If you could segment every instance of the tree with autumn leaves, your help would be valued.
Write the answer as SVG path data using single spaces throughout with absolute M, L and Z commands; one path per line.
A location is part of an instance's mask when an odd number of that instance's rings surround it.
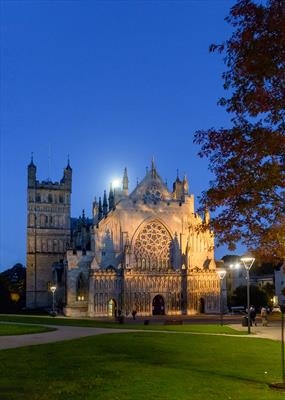
M 213 128 L 196 132 L 194 142 L 200 146 L 199 156 L 208 158 L 210 170 L 214 177 L 207 190 L 202 193 L 201 200 L 202 207 L 208 208 L 214 215 L 209 223 L 215 234 L 218 244 L 227 244 L 230 250 L 234 250 L 236 243 L 240 242 L 264 257 L 284 259 L 285 255 L 285 0 L 269 0 L 266 4 L 264 1 L 240 0 L 232 7 L 226 21 L 234 28 L 230 38 L 222 44 L 211 45 L 210 51 L 223 54 L 226 71 L 222 74 L 226 96 L 219 99 L 219 104 L 225 108 L 231 119 L 231 126 L 227 128 Z

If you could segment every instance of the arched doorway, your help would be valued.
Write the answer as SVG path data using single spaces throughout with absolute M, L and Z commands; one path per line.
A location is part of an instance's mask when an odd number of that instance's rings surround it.
M 199 313 L 205 313 L 205 302 L 204 298 L 200 298 L 199 301 Z
M 153 300 L 152 303 L 152 314 L 155 315 L 165 315 L 165 303 L 163 297 L 160 295 L 156 295 Z
M 109 317 L 116 317 L 117 315 L 117 305 L 115 300 L 114 299 L 110 299 L 107 306 L 107 312 Z

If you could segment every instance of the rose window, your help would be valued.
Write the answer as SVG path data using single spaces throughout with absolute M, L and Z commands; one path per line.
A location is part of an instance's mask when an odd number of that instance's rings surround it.
M 142 268 L 148 268 L 152 269 L 156 267 L 161 268 L 167 267 L 170 259 L 170 248 L 171 238 L 169 233 L 163 225 L 156 221 L 153 221 L 146 224 L 143 229 L 139 234 L 135 242 L 134 251 L 136 259 L 141 265 Z

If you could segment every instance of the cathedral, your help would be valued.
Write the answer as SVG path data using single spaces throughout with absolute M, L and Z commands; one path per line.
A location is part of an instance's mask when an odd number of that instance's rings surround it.
M 177 176 L 171 191 L 161 178 L 153 160 L 144 177 L 130 193 L 127 169 L 124 170 L 120 188 L 112 187 L 92 203 L 92 218 L 87 218 L 84 213 L 78 218 L 71 218 L 72 169 L 69 162 L 64 170 L 62 179 L 58 182 L 44 181 L 37 181 L 35 164 L 32 160 L 28 167 L 27 213 L 27 308 L 50 308 L 52 303 L 65 315 L 75 317 L 127 316 L 134 312 L 141 316 L 162 315 L 184 315 L 219 312 L 220 281 L 217 274 L 214 256 L 214 240 L 212 232 L 200 229 L 204 220 L 210 218 L 207 211 L 202 217 L 195 212 L 193 195 L 189 193 L 187 177 L 181 179 Z M 50 289 L 53 284 L 56 288 L 53 294 Z

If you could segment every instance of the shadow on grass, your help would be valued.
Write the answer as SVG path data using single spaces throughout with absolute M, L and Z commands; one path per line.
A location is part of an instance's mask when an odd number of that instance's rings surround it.
M 173 334 L 169 335 L 149 332 L 133 332 L 102 335 L 53 344 L 33 346 L 1 352 L 1 360 L 0 387 L 6 387 L 6 399 L 23 399 L 17 393 L 18 389 L 30 394 L 30 398 L 62 400 L 92 399 L 107 400 L 115 399 L 126 400 L 132 399 L 137 400 L 182 400 L 207 398 L 213 400 L 230 399 L 263 400 L 284 399 L 278 394 L 272 393 L 268 387 L 269 381 L 278 378 L 278 369 L 275 365 L 279 359 L 279 343 L 265 340 L 254 341 L 236 337 Z M 264 377 L 264 365 L 271 373 Z M 28 373 L 24 373 L 28 365 Z M 48 388 L 43 393 L 42 388 Z

